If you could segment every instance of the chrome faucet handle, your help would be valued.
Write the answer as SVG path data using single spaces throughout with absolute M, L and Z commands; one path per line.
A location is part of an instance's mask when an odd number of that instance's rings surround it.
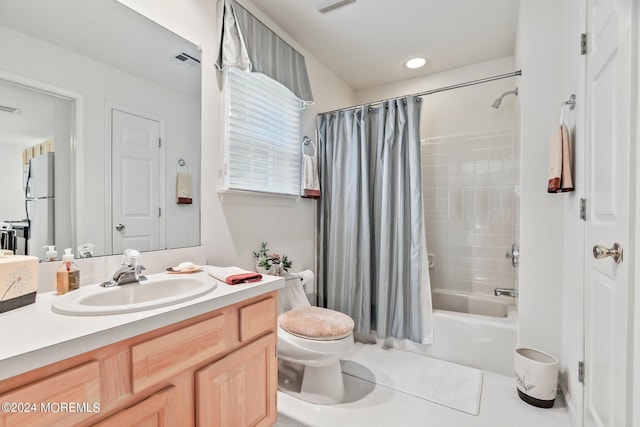
M 134 249 L 126 249 L 123 254 L 122 261 L 123 266 L 126 265 L 126 266 L 135 267 L 138 263 L 142 257 L 142 254 L 138 251 Z
M 146 276 L 142 275 L 141 272 L 147 269 L 141 264 L 137 264 L 135 268 L 135 274 L 138 281 L 143 281 L 147 280 Z
M 112 287 L 117 285 L 117 283 L 115 280 L 111 279 L 110 280 L 103 282 L 99 285 L 102 287 Z
M 501 295 L 513 297 L 515 298 L 518 297 L 518 289 L 512 288 L 494 288 L 494 295 L 497 296 L 503 296 Z
M 512 266 L 515 268 L 518 267 L 519 263 L 519 255 L 520 257 L 519 247 L 517 243 L 514 243 L 511 248 L 511 250 L 506 252 L 505 256 L 507 259 L 511 259 Z

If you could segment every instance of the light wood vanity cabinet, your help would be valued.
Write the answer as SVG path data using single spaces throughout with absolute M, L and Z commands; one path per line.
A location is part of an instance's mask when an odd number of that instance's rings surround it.
M 196 372 L 196 407 L 197 425 L 211 427 L 242 426 L 269 426 L 274 423 L 276 414 L 272 409 L 275 405 L 275 394 L 271 392 L 272 385 L 277 383 L 277 365 L 275 361 L 276 341 L 276 333 L 271 333 L 219 360 Z
M 15 413 L 0 410 L 0 427 L 21 426 L 179 426 L 271 426 L 276 420 L 277 365 L 276 360 L 276 293 L 272 292 L 190 319 L 152 331 L 0 382 L 0 402 L 37 404 L 36 411 Z M 41 404 L 49 404 L 48 408 L 58 409 L 60 405 L 82 405 L 54 411 L 42 411 Z

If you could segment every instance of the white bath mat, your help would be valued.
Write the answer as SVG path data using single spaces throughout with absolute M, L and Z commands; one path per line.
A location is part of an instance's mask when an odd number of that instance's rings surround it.
M 341 361 L 343 373 L 426 400 L 474 415 L 479 413 L 483 374 L 480 370 L 392 348 L 383 348 L 378 345 L 367 345 L 360 343 L 355 343 L 354 349 Z

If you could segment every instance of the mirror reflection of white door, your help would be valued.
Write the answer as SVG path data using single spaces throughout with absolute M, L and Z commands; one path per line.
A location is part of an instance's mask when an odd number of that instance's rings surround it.
M 128 248 L 145 251 L 165 248 L 164 230 L 161 201 L 160 122 L 114 109 L 112 113 L 112 237 L 113 253 L 121 253 Z
M 587 10 L 589 45 L 586 59 L 587 75 L 586 89 L 587 99 L 586 135 L 587 143 L 587 201 L 585 295 L 585 356 L 584 425 L 613 427 L 630 425 L 628 405 L 631 401 L 628 393 L 631 373 L 629 366 L 631 359 L 630 320 L 633 316 L 629 306 L 630 297 L 629 256 L 623 252 L 622 262 L 618 263 L 610 256 L 596 260 L 592 252 L 595 245 L 611 248 L 616 243 L 629 250 L 629 170 L 631 127 L 631 35 L 629 23 L 631 16 L 631 0 L 587 0 Z

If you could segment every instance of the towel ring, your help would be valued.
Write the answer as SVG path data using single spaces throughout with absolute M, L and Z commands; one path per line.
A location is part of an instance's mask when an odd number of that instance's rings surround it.
M 190 168 L 188 164 L 183 159 L 179 159 L 177 163 L 176 170 L 178 172 L 180 172 L 180 168 L 186 166 L 187 170 L 187 173 L 190 174 Z
M 309 155 L 307 154 L 306 154 L 304 149 L 305 147 L 310 145 L 313 147 L 314 151 L 314 153 L 310 156 L 315 156 L 317 152 L 316 146 L 315 145 L 311 139 L 307 136 L 304 136 L 301 148 L 301 151 L 303 155 Z

